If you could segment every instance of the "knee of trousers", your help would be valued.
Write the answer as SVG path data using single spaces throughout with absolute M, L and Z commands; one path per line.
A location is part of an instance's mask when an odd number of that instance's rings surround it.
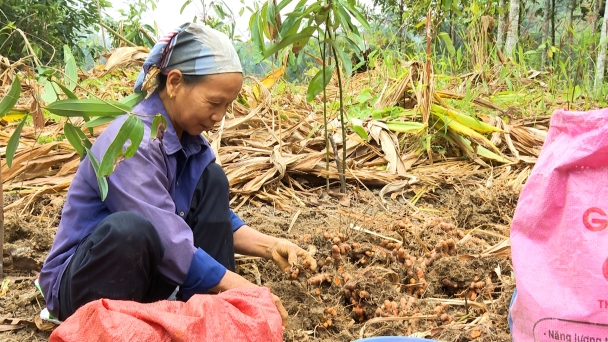
M 221 166 L 215 163 L 210 163 L 207 167 L 205 171 L 207 172 L 207 180 L 206 187 L 211 186 L 228 191 L 229 187 L 229 183 L 226 175 L 224 171 Z
M 160 249 L 161 253 L 165 253 L 161 242 L 159 234 L 151 222 L 145 218 L 133 212 L 124 211 L 111 214 L 101 221 L 97 228 L 99 234 L 103 234 L 108 238 L 114 241 L 119 241 L 133 246 L 146 245 L 156 247 Z

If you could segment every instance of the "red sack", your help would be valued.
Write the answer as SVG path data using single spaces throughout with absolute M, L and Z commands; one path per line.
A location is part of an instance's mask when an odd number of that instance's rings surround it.
M 128 301 L 101 299 L 87 304 L 79 309 L 56 329 L 50 336 L 50 342 L 69 341 L 109 341 L 113 342 L 126 341 L 146 341 L 150 342 L 165 341 L 268 341 L 279 342 L 283 340 L 281 319 L 269 289 L 260 287 L 255 287 L 230 290 L 217 295 L 196 295 L 186 302 L 174 301 L 163 301 L 147 304 Z

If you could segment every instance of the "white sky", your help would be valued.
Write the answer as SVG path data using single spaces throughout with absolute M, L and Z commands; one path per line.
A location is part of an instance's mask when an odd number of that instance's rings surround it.
M 145 23 L 153 26 L 154 22 L 158 25 L 159 35 L 162 36 L 168 31 L 177 27 L 184 23 L 192 20 L 196 14 L 201 12 L 202 8 L 201 4 L 203 1 L 208 4 L 210 0 L 193 0 L 191 4 L 186 7 L 182 15 L 180 15 L 180 10 L 185 0 L 159 0 L 157 9 L 144 14 L 142 19 Z M 233 12 L 236 17 L 236 30 L 235 34 L 244 38 L 248 37 L 248 29 L 250 13 L 246 8 L 242 17 L 238 17 L 240 11 L 244 6 L 240 0 L 224 0 L 230 4 Z M 114 6 L 106 12 L 118 19 L 120 15 L 115 10 L 119 8 L 127 9 L 127 7 L 124 0 L 110 0 Z M 253 9 L 254 0 L 244 0 L 245 4 Z M 294 7 L 297 1 L 295 1 L 283 11 L 287 11 Z M 373 0 L 362 0 L 363 3 L 371 4 Z

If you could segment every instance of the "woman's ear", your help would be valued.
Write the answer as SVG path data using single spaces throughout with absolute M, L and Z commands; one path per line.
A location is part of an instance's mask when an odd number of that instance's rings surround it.
M 172 97 L 176 96 L 177 90 L 178 92 L 179 87 L 183 85 L 183 76 L 181 72 L 181 71 L 175 69 L 170 71 L 167 75 L 166 89 L 167 93 L 170 97 Z

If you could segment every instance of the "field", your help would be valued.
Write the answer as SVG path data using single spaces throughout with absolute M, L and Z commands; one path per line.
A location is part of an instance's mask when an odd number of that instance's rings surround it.
M 237 255 L 237 269 L 240 274 L 280 296 L 291 318 L 284 332 L 285 341 L 351 341 L 361 337 L 388 335 L 414 335 L 444 341 L 511 341 L 507 318 L 509 303 L 515 286 L 510 256 L 509 227 L 521 191 L 539 153 L 548 127 L 549 109 L 566 105 L 555 96 L 548 101 L 541 92 L 500 93 L 501 84 L 493 85 L 496 96 L 458 96 L 462 79 L 452 79 L 430 94 L 421 88 L 422 63 L 403 63 L 401 77 L 385 79 L 383 70 L 373 70 L 353 77 L 347 85 L 349 113 L 372 113 L 374 103 L 399 109 L 379 119 L 361 118 L 365 135 L 353 128 L 343 139 L 335 113 L 338 93 L 335 80 L 328 86 L 328 97 L 331 101 L 328 131 L 340 149 L 346 140 L 347 166 L 345 192 L 340 192 L 340 166 L 337 149 L 326 152 L 320 106 L 306 102 L 299 87 L 279 82 L 270 93 L 256 79 L 249 81 L 225 122 L 208 136 L 232 187 L 232 207 L 249 225 L 269 234 L 287 238 L 313 253 L 320 267 L 314 274 L 296 267 L 284 274 L 271 262 Z M 11 168 L 3 164 L 5 227 L 5 250 L 11 254 L 0 294 L 0 316 L 3 329 L 15 329 L 0 333 L 2 341 L 46 341 L 53 326 L 35 319 L 45 303 L 32 284 L 51 245 L 60 217 L 65 194 L 80 158 L 65 139 L 60 117 L 49 117 L 42 128 L 24 127 Z M 78 75 L 103 98 L 118 98 L 128 95 L 135 69 L 122 66 L 112 72 L 96 70 Z M 496 129 L 480 138 L 473 134 L 461 136 L 438 120 L 457 111 L 475 113 L 479 121 Z M 425 101 L 431 110 L 433 125 L 424 139 L 417 130 L 402 132 L 382 125 L 393 118 L 420 125 L 420 117 L 411 111 Z M 16 123 L 4 122 L 0 140 L 4 152 Z M 87 133 L 92 140 L 104 129 L 102 125 Z M 23 95 L 18 106 L 31 106 L 27 95 Z M 522 85 L 537 82 L 523 77 Z M 127 70 L 131 73 L 128 79 L 119 76 Z
M 372 193 L 363 193 L 357 204 L 349 208 L 341 207 L 333 197 L 321 197 L 319 206 L 297 209 L 300 213 L 292 226 L 294 212 L 277 210 L 269 205 L 246 205 L 238 212 L 250 225 L 270 234 L 290 239 L 305 248 L 316 250 L 315 259 L 326 264 L 315 274 L 284 274 L 271 262 L 245 258 L 238 258 L 238 272 L 252 281 L 271 288 L 282 300 L 290 315 L 289 325 L 284 334 L 286 341 L 350 341 L 362 336 L 418 334 L 443 341 L 510 341 L 507 319 L 507 310 L 514 286 L 507 246 L 488 253 L 486 249 L 501 243 L 508 235 L 508 224 L 516 203 L 517 193 L 496 188 L 438 190 L 418 205 L 423 209 L 416 213 L 403 203 L 403 199 L 390 200 L 382 206 L 371 204 L 378 198 Z M 27 255 L 37 262 L 42 262 L 51 244 L 59 219 L 63 197 L 44 195 L 25 213 L 13 210 L 6 213 L 6 240 L 9 247 L 22 250 L 21 255 Z M 17 317 L 32 320 L 44 305 L 43 299 L 37 294 L 32 282 L 37 272 L 7 271 L 7 277 L 17 280 L 9 284 L 8 290 L 0 299 L 1 317 Z M 49 334 L 33 327 L 1 334 L 4 341 L 25 341 L 46 340 Z M 349 228 L 351 224 L 391 239 Z M 345 250 L 343 254 L 331 252 L 334 244 Z M 7 204 L 17 197 L 7 195 Z

